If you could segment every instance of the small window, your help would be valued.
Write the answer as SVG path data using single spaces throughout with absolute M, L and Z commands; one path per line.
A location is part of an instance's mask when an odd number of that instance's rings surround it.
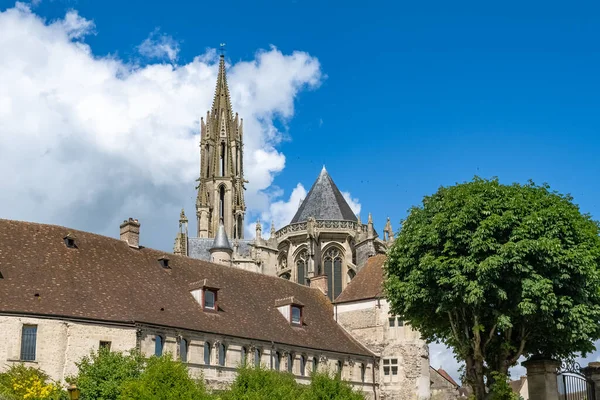
M 305 375 L 306 357 L 302 355 L 300 358 L 300 374 L 301 376 L 305 376 Z
M 158 335 L 156 335 L 155 338 L 155 355 L 158 356 L 162 356 L 164 344 L 164 340 L 162 336 Z
M 210 310 L 216 310 L 216 292 L 212 290 L 206 289 L 204 291 L 204 308 Z
M 105 350 L 110 351 L 111 347 L 111 342 L 109 341 L 100 341 L 99 344 L 99 349 L 101 350 Z
M 278 371 L 280 370 L 280 366 L 281 356 L 279 352 L 276 352 L 274 356 L 274 369 Z
M 246 347 L 241 347 L 240 356 L 240 360 L 241 360 L 240 364 L 243 366 L 247 365 L 246 364 L 247 355 L 247 351 Z
M 343 368 L 343 362 L 340 360 L 338 360 L 337 363 L 337 374 L 341 376 Z
M 293 371 L 294 355 L 289 353 L 288 352 L 287 359 L 287 370 L 289 373 L 293 373 Z
M 218 352 L 219 360 L 218 359 L 220 367 L 221 366 L 225 366 L 226 356 L 226 348 L 224 344 L 220 342 L 219 347 L 219 354 Z
M 319 361 L 317 357 L 313 357 L 312 360 L 312 372 L 316 372 L 318 369 L 318 367 Z
M 21 361 L 36 361 L 36 353 L 37 331 L 37 325 L 24 325 L 22 328 L 21 349 L 21 353 L 20 357 Z
M 179 346 L 180 361 L 185 362 L 187 362 L 188 352 L 188 343 L 186 339 L 182 338 L 181 338 Z
M 70 231 L 63 239 L 65 243 L 66 247 L 71 248 L 75 248 L 77 247 L 75 242 L 76 238 Z
M 391 371 L 392 375 L 398 375 L 398 359 L 391 359 Z
M 260 349 L 255 349 L 254 352 L 254 365 L 259 368 L 261 359 L 261 354 Z
M 302 311 L 301 307 L 295 306 L 291 306 L 291 323 L 295 325 L 302 325 Z
M 205 342 L 204 345 L 204 364 L 206 365 L 210 365 L 211 361 L 211 345 L 209 342 Z
M 158 259 L 159 263 L 163 268 L 168 269 L 170 268 L 169 263 L 169 259 L 167 256 L 163 256 Z
M 396 317 L 393 317 L 389 318 L 389 327 L 394 327 L 395 325 Z
M 390 360 L 388 359 L 384 359 L 383 362 L 383 367 L 384 375 L 386 375 L 386 376 L 390 375 Z
M 399 318 L 398 319 L 397 323 L 398 327 L 400 327 L 404 326 L 404 321 Z
M 360 370 L 361 382 L 365 382 L 366 368 L 365 364 L 363 362 L 360 366 Z

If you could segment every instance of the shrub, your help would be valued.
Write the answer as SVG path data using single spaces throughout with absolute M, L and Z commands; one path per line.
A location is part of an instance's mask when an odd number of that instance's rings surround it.
M 141 373 L 146 359 L 135 350 L 129 353 L 115 352 L 103 348 L 97 352 L 93 352 L 88 356 L 83 358 L 77 365 L 79 372 L 77 376 L 67 378 L 67 382 L 76 384 L 81 391 L 80 398 L 83 400 L 116 400 L 120 394 L 122 385 L 126 381 L 137 378 Z
M 36 368 L 27 367 L 23 364 L 12 365 L 6 372 L 0 374 L 0 399 L 7 400 L 56 400 L 64 398 L 66 394 L 57 383 L 51 381 L 46 373 Z
M 247 367 L 243 366 L 238 369 L 236 378 L 231 386 L 230 390 L 222 394 L 220 398 L 229 400 L 283 400 L 299 398 L 306 389 L 297 384 L 292 374 L 269 370 L 262 367 Z
M 125 400 L 200 400 L 209 398 L 202 380 L 195 380 L 190 377 L 186 365 L 179 361 L 174 361 L 169 353 L 159 357 L 152 357 L 147 360 L 146 365 L 143 371 L 139 376 L 124 383 L 122 389 L 119 399 Z
M 308 390 L 304 394 L 301 400 L 364 400 L 364 395 L 354 390 L 348 382 L 343 380 L 336 373 L 333 377 L 327 373 L 322 372 L 312 373 L 311 379 L 311 383 Z

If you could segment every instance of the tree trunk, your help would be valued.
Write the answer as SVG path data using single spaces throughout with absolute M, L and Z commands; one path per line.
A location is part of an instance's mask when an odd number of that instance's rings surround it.
M 485 383 L 484 377 L 484 373 L 483 360 L 479 360 L 472 356 L 466 357 L 466 375 L 468 382 L 472 388 L 474 396 L 476 400 L 486 400 L 488 396 Z

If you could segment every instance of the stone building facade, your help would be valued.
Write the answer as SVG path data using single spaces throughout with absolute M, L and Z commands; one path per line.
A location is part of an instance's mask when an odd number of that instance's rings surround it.
M 379 384 L 381 399 L 394 400 L 416 399 L 421 400 L 430 398 L 429 352 L 427 344 L 421 339 L 420 334 L 394 315 L 390 315 L 388 302 L 382 297 L 383 267 L 385 256 L 379 255 L 369 259 L 364 267 L 334 303 L 335 320 L 354 337 L 379 357 Z
M 321 290 L 278 278 L 182 256 L 171 255 L 139 245 L 140 222 L 130 218 L 121 225 L 121 240 L 56 226 L 5 220 L 0 221 L 0 371 L 17 362 L 41 368 L 58 382 L 77 372 L 75 362 L 102 346 L 122 352 L 136 348 L 148 355 L 169 353 L 187 363 L 192 375 L 203 375 L 212 388 L 223 388 L 233 381 L 237 367 L 243 362 L 293 373 L 299 382 L 307 382 L 312 370 L 336 371 L 370 399 L 378 396 L 376 356 L 346 333 L 332 318 L 333 309 Z
M 261 224 L 257 221 L 255 239 L 244 239 L 245 202 L 244 197 L 243 152 L 243 124 L 238 115 L 233 113 L 227 83 L 224 57 L 221 57 L 213 105 L 206 118 L 201 120 L 200 167 L 198 191 L 196 203 L 197 237 L 189 237 L 187 217 L 182 209 L 173 253 L 205 260 L 212 260 L 211 251 L 221 224 L 231 246 L 227 251 L 232 255 L 222 258 L 226 265 L 287 279 L 307 286 L 311 279 L 322 275 L 327 276 L 328 294 L 331 300 L 338 296 L 361 268 L 370 256 L 384 253 L 393 240 L 393 232 L 389 218 L 385 227 L 383 241 L 378 237 L 370 213 L 366 225 L 355 215 L 324 167 L 289 224 L 278 229 L 271 224 L 269 236 L 264 238 Z

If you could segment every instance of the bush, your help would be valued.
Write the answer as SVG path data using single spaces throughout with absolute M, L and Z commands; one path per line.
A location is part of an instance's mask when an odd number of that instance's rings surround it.
M 81 392 L 80 397 L 83 400 L 116 400 L 120 394 L 123 383 L 132 379 L 139 377 L 145 364 L 145 358 L 136 351 L 133 351 L 128 354 L 111 351 L 107 349 L 101 349 L 97 352 L 93 352 L 88 356 L 83 358 L 77 365 L 79 372 L 77 376 L 67 378 L 67 382 L 77 385 Z
M 119 399 L 124 400 L 200 400 L 209 398 L 202 380 L 194 380 L 190 376 L 186 365 L 179 361 L 174 361 L 169 353 L 159 357 L 152 357 L 147 360 L 146 366 L 140 376 L 124 383 L 122 389 Z
M 354 390 L 348 382 L 343 380 L 336 374 L 333 377 L 326 373 L 318 372 L 312 374 L 310 387 L 304 394 L 301 400 L 364 400 L 364 395 Z
M 47 374 L 37 368 L 27 367 L 23 364 L 12 365 L 6 372 L 0 374 L 0 399 L 5 400 L 57 400 L 66 398 L 66 394 L 58 384 L 50 380 Z
M 237 372 L 237 376 L 230 389 L 222 394 L 219 398 L 230 400 L 283 400 L 299 398 L 306 389 L 297 384 L 292 374 L 280 372 L 259 367 L 255 367 L 241 366 Z

